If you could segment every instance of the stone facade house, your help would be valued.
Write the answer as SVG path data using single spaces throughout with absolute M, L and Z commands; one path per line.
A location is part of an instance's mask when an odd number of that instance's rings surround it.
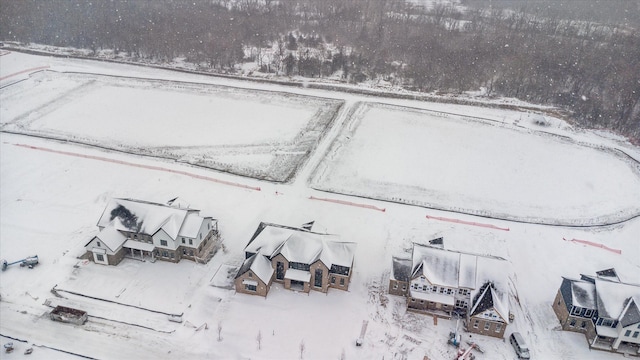
M 244 293 L 266 296 L 272 281 L 283 284 L 285 288 L 308 293 L 312 290 L 326 293 L 329 288 L 348 290 L 351 277 L 356 245 L 355 243 L 339 241 L 338 236 L 316 233 L 307 228 L 298 228 L 261 222 L 245 249 L 245 259 L 235 279 L 236 291 Z M 273 271 L 272 278 L 265 277 L 260 279 L 267 289 L 263 292 L 244 286 L 246 278 L 244 269 L 257 261 L 260 263 L 269 262 Z
M 564 331 L 583 332 L 591 348 L 633 355 L 640 355 L 640 307 L 638 303 L 640 299 L 640 285 L 622 282 L 614 269 L 607 269 L 598 272 L 593 276 L 583 274 L 580 279 L 563 278 L 562 282 L 554 300 L 552 307 Z
M 217 220 L 210 217 L 201 217 L 198 209 L 193 209 L 175 199 L 166 204 L 162 204 L 130 199 L 110 199 L 97 224 L 100 232 L 85 245 L 85 257 L 99 264 L 116 265 L 126 256 L 141 259 L 147 259 L 153 261 L 157 259 L 173 262 L 177 262 L 184 258 L 195 261 L 204 262 L 208 261 L 215 250 L 219 237 Z
M 244 261 L 236 276 L 234 283 L 237 292 L 240 292 L 254 295 L 258 295 L 266 297 L 273 280 L 274 269 L 271 266 L 271 262 L 263 256 L 258 254 L 254 254 L 249 258 Z
M 465 253 L 447 250 L 442 246 L 435 246 L 414 244 L 411 258 L 393 257 L 392 262 L 392 271 L 389 283 L 389 294 L 407 297 L 407 308 L 412 311 L 426 313 L 448 318 L 455 314 L 464 318 L 467 331 L 495 337 L 502 338 L 509 321 L 509 310 L 507 278 L 507 263 L 503 258 Z

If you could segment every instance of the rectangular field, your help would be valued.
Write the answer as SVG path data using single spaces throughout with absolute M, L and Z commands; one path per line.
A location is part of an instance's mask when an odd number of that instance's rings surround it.
M 329 152 L 312 177 L 312 187 L 321 190 L 493 217 L 531 222 L 578 225 L 614 222 L 638 214 L 640 201 L 640 169 L 638 164 L 616 152 L 581 145 L 562 137 L 510 127 L 498 123 L 394 106 L 365 103 L 360 105 L 333 144 Z
M 37 74 L 26 80 L 2 90 L 1 98 L 3 105 L 0 114 L 3 130 L 59 139 L 144 155 L 166 158 L 241 175 L 281 182 L 291 179 L 299 166 L 313 149 L 325 132 L 342 103 L 342 101 L 289 94 L 189 83 L 87 74 L 59 73 L 49 71 Z

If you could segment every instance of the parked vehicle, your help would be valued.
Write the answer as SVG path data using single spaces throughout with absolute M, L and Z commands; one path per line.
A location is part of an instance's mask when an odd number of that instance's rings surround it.
M 519 332 L 513 332 L 509 338 L 511 344 L 514 348 L 519 359 L 530 359 L 530 355 L 528 346 Z

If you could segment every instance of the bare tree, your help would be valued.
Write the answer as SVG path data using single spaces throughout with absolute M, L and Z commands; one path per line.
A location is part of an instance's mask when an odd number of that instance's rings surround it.
M 220 321 L 217 326 L 217 330 L 218 336 L 217 341 L 221 341 L 222 340 L 221 335 L 222 328 L 222 324 Z
M 303 359 L 304 352 L 305 350 L 305 346 L 304 339 L 302 339 L 299 345 L 300 353 L 300 359 Z
M 261 331 L 259 330 L 256 338 L 258 345 L 258 350 L 261 350 L 261 344 L 262 338 Z

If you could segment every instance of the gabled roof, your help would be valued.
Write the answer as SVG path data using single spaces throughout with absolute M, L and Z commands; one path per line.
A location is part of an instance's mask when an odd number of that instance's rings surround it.
M 85 247 L 89 245 L 93 240 L 97 238 L 99 240 L 107 247 L 113 252 L 115 252 L 123 245 L 126 240 L 126 237 L 112 226 L 108 226 L 100 231 L 100 232 L 85 245 Z
M 251 270 L 263 283 L 268 284 L 274 272 L 270 261 L 265 258 L 265 256 L 258 254 L 254 254 L 254 255 L 245 260 L 242 265 L 236 276 L 236 279 L 248 271 Z
M 303 229 L 261 222 L 245 250 L 247 258 L 259 253 L 266 256 L 270 259 L 281 253 L 288 261 L 311 264 L 319 260 L 330 269 L 332 265 L 351 267 L 353 262 L 356 247 L 355 243 L 339 241 L 339 236 L 333 235 L 316 233 Z
M 498 257 L 473 254 L 453 251 L 427 245 L 414 244 L 413 250 L 411 279 L 424 275 L 427 280 L 433 285 L 455 288 L 464 288 L 471 289 L 472 296 L 476 298 L 484 290 L 483 285 L 492 284 L 488 291 L 492 298 L 491 303 L 495 305 L 497 311 L 508 320 L 509 305 L 508 300 L 508 286 L 507 269 L 508 263 L 502 258 Z M 473 307 L 478 304 L 474 302 Z
M 626 327 L 633 324 L 640 323 L 640 310 L 636 301 L 634 298 L 629 298 L 624 302 L 626 303 L 622 312 L 618 320 L 622 326 L 622 327 Z
M 114 198 L 110 200 L 105 209 L 97 224 L 100 227 L 112 226 L 117 230 L 147 234 L 152 235 L 161 229 L 165 231 L 173 240 L 177 239 L 180 235 L 192 237 L 193 229 L 198 222 L 198 218 L 203 219 L 198 215 L 199 211 L 195 209 L 181 208 L 161 204 L 138 200 Z M 181 232 L 187 218 L 190 217 L 187 225 L 184 230 L 184 233 Z
M 633 304 L 637 304 L 638 299 L 640 299 L 640 286 L 637 285 L 610 281 L 600 278 L 595 278 L 595 285 L 597 293 L 597 304 L 599 316 L 605 318 L 614 319 L 618 319 L 623 315 L 623 310 L 625 310 L 625 305 L 629 305 L 627 301 L 632 297 L 634 300 Z
M 474 316 L 492 308 L 497 312 L 504 322 L 506 322 L 508 318 L 508 305 L 504 302 L 509 300 L 506 298 L 501 298 L 494 288 L 492 283 L 488 282 L 482 286 L 479 296 L 478 296 L 473 305 L 470 316 Z

